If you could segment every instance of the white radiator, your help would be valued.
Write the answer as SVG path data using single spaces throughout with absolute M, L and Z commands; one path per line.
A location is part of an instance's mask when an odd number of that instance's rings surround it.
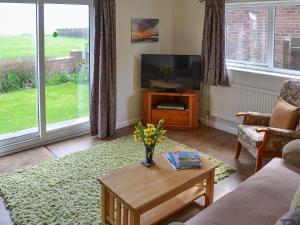
M 271 113 L 273 108 L 277 101 L 279 93 L 271 91 L 264 90 L 237 85 L 233 85 L 230 87 L 216 87 L 212 86 L 210 90 L 210 113 L 213 117 L 222 119 L 237 123 L 241 121 L 234 115 L 238 112 L 245 112 L 249 111 L 267 113 Z

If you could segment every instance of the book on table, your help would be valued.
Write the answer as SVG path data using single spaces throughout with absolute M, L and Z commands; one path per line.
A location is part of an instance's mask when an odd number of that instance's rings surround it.
M 201 168 L 201 163 L 200 154 L 196 152 L 170 152 L 162 154 L 164 155 L 164 156 L 172 166 L 174 169 L 179 170 L 184 169 Z

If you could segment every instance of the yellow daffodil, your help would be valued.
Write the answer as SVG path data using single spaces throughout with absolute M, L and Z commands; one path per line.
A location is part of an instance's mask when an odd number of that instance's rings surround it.
M 146 144 L 150 146 L 152 143 L 152 139 L 150 138 L 146 138 L 145 141 Z
M 159 138 L 156 143 L 158 145 L 160 145 L 162 143 L 162 139 L 160 138 Z
M 154 128 L 156 127 L 152 124 L 147 124 L 147 128 Z
M 164 120 L 160 120 L 157 126 L 157 127 L 153 124 L 147 124 L 146 128 L 142 126 L 144 125 L 140 122 L 136 124 L 133 136 L 135 142 L 138 143 L 142 142 L 144 143 L 146 147 L 155 147 L 156 144 L 161 144 L 165 139 L 166 138 L 165 135 L 167 131 L 162 129 L 164 128 L 162 126 L 164 122 Z

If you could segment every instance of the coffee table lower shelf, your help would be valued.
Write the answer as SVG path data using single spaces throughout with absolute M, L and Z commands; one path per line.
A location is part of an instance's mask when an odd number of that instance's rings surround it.
M 106 221 L 113 225 L 154 225 L 182 209 L 193 202 L 195 200 L 205 195 L 206 192 L 202 185 L 197 185 L 183 192 L 159 205 L 153 208 L 139 216 L 137 215 L 131 210 L 117 197 L 112 193 L 107 190 L 103 191 L 107 193 L 101 193 L 106 195 L 106 203 L 108 200 L 111 204 L 105 204 L 108 206 L 112 205 L 114 206 L 104 209 L 106 213 L 102 212 L 102 216 L 103 222 Z
M 171 215 L 179 211 L 200 197 L 205 195 L 205 192 L 203 188 L 195 187 L 194 187 L 190 189 L 165 202 L 154 208 L 141 215 L 141 222 L 140 224 L 150 225 L 155 224 L 165 219 Z

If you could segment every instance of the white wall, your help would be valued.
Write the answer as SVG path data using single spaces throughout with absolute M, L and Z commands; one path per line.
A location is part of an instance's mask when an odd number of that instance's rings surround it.
M 172 53 L 172 0 L 117 0 L 116 6 L 117 20 L 117 127 L 121 127 L 126 126 L 140 119 L 141 113 L 141 100 L 140 77 L 140 55 L 144 53 Z M 159 43 L 153 43 L 131 44 L 131 18 L 156 18 L 160 19 L 159 29 L 160 37 Z
M 202 45 L 202 34 L 204 24 L 205 4 L 201 3 L 197 0 L 173 0 L 173 54 L 196 54 L 201 55 Z M 209 110 L 209 87 L 205 86 L 204 90 L 203 95 L 201 99 L 200 109 L 201 117 L 205 117 L 207 110 Z
M 140 65 L 140 55 L 143 53 L 163 53 L 186 54 L 201 54 L 202 42 L 202 34 L 204 21 L 205 5 L 197 0 L 117 0 L 117 99 L 117 126 L 120 127 L 133 123 L 140 119 L 141 113 Z M 289 78 L 274 76 L 257 74 L 256 72 L 247 72 L 243 71 L 229 70 L 230 83 L 279 92 L 282 82 Z M 160 18 L 160 41 L 156 43 L 131 44 L 131 33 L 130 19 L 135 18 Z M 204 122 L 206 118 L 206 112 L 210 110 L 210 88 L 206 85 L 200 104 L 202 121 Z M 217 118 L 210 118 L 213 126 L 219 127 L 230 127 L 234 130 L 237 124 L 233 124 L 227 121 L 223 121 Z
M 278 92 L 280 91 L 282 83 L 289 78 L 282 76 L 277 76 L 264 74 L 260 74 L 255 72 L 245 71 L 232 70 L 228 69 L 231 84 L 236 84 L 266 90 Z
M 179 54 L 201 54 L 202 44 L 202 33 L 204 22 L 205 4 L 201 3 L 197 0 L 173 0 L 173 52 Z

